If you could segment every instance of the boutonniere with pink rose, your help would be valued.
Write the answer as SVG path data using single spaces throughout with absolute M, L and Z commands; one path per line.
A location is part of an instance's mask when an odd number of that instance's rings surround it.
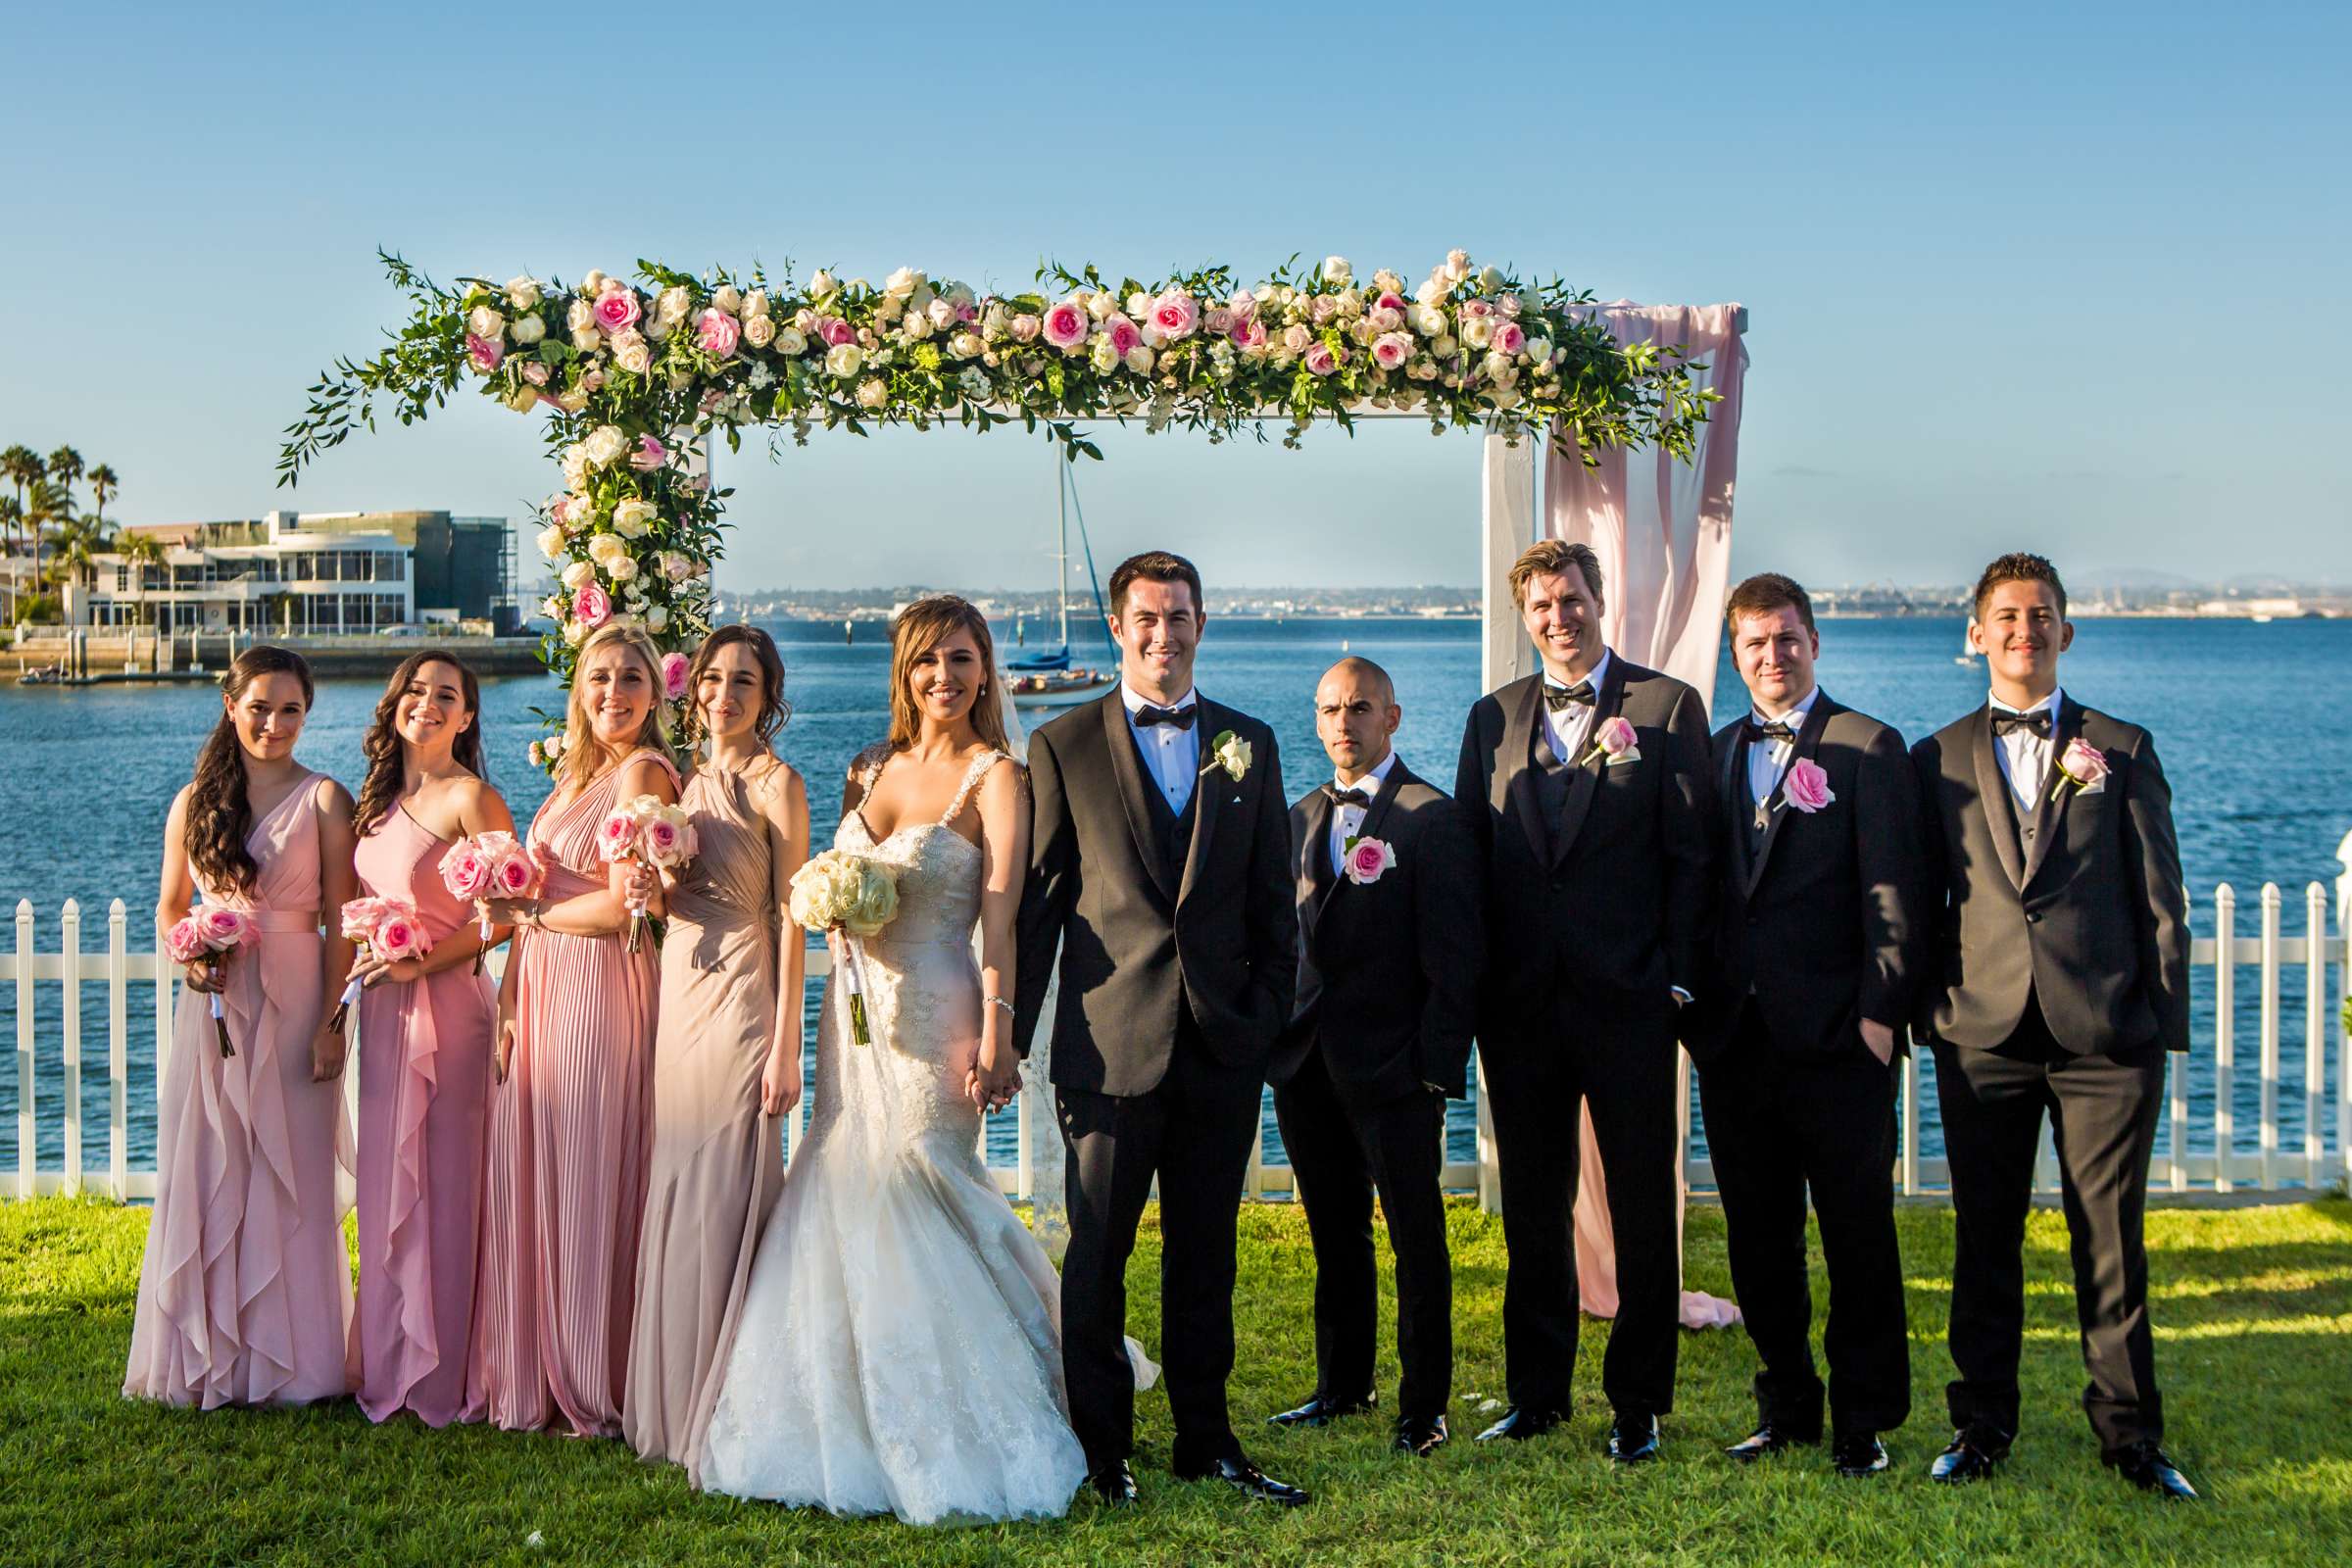
M 1637 761 L 1641 756 L 1637 743 L 1638 737 L 1634 726 L 1623 715 L 1613 715 L 1600 721 L 1593 733 L 1592 748 L 1577 764 L 1581 767 L 1597 759 L 1602 759 L 1604 767 Z
M 1358 835 L 1347 839 L 1344 844 L 1343 870 L 1348 881 L 1360 886 L 1372 885 L 1396 864 L 1397 858 L 1392 844 L 1379 839 Z
M 1782 795 L 1785 803 L 1799 812 L 1810 814 L 1821 810 L 1836 801 L 1826 770 L 1812 759 L 1799 759 L 1791 764 L 1783 782 Z
M 2071 741 L 2057 762 L 2058 781 L 2054 786 L 2051 799 L 2056 802 L 2071 783 L 2077 794 L 2095 794 L 2103 791 L 2111 766 L 2103 751 L 2079 737 Z

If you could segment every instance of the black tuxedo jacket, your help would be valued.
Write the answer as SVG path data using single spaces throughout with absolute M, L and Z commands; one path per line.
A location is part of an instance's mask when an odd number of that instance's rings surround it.
M 1563 999 L 1619 1011 L 1624 998 L 1658 999 L 1676 984 L 1697 996 L 1704 986 L 1719 833 L 1702 702 L 1690 686 L 1611 653 L 1592 727 L 1621 713 L 1636 729 L 1639 760 L 1610 765 L 1577 759 L 1556 846 L 1540 807 L 1531 755 L 1542 702 L 1540 673 L 1511 683 L 1474 704 L 1466 723 L 1453 801 L 1469 822 L 1480 862 L 1490 941 L 1480 1006 L 1480 1036 L 1555 1030 Z
M 2118 1054 L 2157 1040 L 2173 1052 L 2189 1049 L 2189 933 L 2170 792 L 2148 733 L 2062 696 L 2053 729 L 2051 769 L 2035 804 L 2030 851 L 2021 849 L 2016 802 L 1999 765 L 1988 708 L 1980 708 L 1917 744 L 1912 755 L 1925 798 L 1931 915 L 1935 922 L 1933 970 L 1919 1000 L 1920 1032 L 1967 1048 L 1998 1047 L 2017 1028 L 2030 995 L 2035 999 L 2059 1047 L 2073 1054 Z M 2111 772 L 2096 794 L 2058 789 L 2057 760 L 2076 737 L 2101 749 Z
M 1918 787 L 1900 732 L 1823 694 L 1812 703 L 1782 780 L 1766 803 L 1770 813 L 1760 843 L 1753 838 L 1745 712 L 1713 736 L 1716 788 L 1725 823 L 1714 972 L 1702 1007 L 1710 1029 L 1692 1054 L 1705 1062 L 1731 1047 L 1740 1010 L 1751 993 L 1773 1046 L 1784 1053 L 1825 1055 L 1863 1049 L 1858 1024 L 1865 1019 L 1886 1025 L 1901 1039 L 1912 1018 L 1912 992 L 1925 955 L 1921 911 L 1925 878 Z M 1825 771 L 1834 800 L 1815 813 L 1801 812 L 1785 801 L 1786 772 L 1808 759 Z
M 1217 735 L 1229 729 L 1252 748 L 1252 762 L 1239 781 L 1212 766 L 1195 782 L 1192 835 L 1181 864 L 1162 860 L 1146 792 L 1151 787 L 1116 687 L 1106 697 L 1071 710 L 1038 729 L 1029 739 L 1028 763 L 1033 799 L 1031 860 L 1018 918 L 1014 1037 L 1025 1054 L 1034 1032 L 1060 944 L 1059 996 L 1052 1042 L 1051 1079 L 1059 1086 L 1124 1097 L 1148 1093 L 1167 1071 L 1182 1010 L 1188 1006 L 1210 1054 L 1228 1066 L 1262 1072 L 1293 1008 L 1298 928 L 1289 879 L 1289 838 L 1275 737 L 1261 722 L 1201 697 L 1197 726 L 1204 767 Z
M 1474 1031 L 1482 943 L 1475 855 L 1465 826 L 1448 797 L 1411 772 L 1398 758 L 1379 786 L 1358 834 L 1390 844 L 1396 863 L 1369 884 L 1352 883 L 1330 862 L 1329 838 L 1335 804 L 1317 787 L 1291 808 L 1292 871 L 1300 934 L 1296 1009 L 1269 1076 L 1285 1082 L 1309 1052 L 1319 1050 L 1339 1094 L 1351 1105 L 1370 1107 L 1431 1085 L 1461 1099 Z

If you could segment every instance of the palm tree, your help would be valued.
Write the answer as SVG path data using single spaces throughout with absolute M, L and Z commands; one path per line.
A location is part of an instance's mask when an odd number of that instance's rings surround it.
M 101 464 L 89 469 L 85 477 L 94 497 L 93 519 L 97 536 L 102 543 L 111 535 L 112 527 L 104 520 L 104 507 L 120 488 L 119 477 L 109 465 Z
M 90 522 L 83 518 L 68 525 L 61 537 L 55 557 L 56 568 L 62 581 L 70 581 L 86 591 L 93 587 L 96 574 L 96 548 L 100 543 Z M 70 612 L 67 617 L 69 626 L 74 623 Z
M 17 590 L 17 576 L 13 560 L 18 537 L 24 527 L 24 505 L 26 488 L 44 478 L 48 469 L 42 460 L 32 449 L 20 443 L 0 452 L 0 477 L 5 477 L 15 488 L 16 513 L 10 523 L 5 542 L 8 558 L 12 613 Z
M 13 552 L 13 541 L 21 530 L 24 519 L 23 502 L 17 497 L 0 495 L 0 541 L 5 541 L 5 547 Z M 17 592 L 12 558 L 7 588 L 9 599 L 7 619 L 13 624 Z
M 24 509 L 24 519 L 31 532 L 33 551 L 33 576 L 36 584 L 42 580 L 44 537 L 50 527 L 63 525 L 75 515 L 75 507 L 71 491 L 62 484 L 45 479 L 32 482 Z
M 160 541 L 152 534 L 133 531 L 122 540 L 121 553 L 129 568 L 137 599 L 138 612 L 142 625 L 147 621 L 147 609 L 145 599 L 145 573 L 148 566 L 165 564 L 167 555 Z

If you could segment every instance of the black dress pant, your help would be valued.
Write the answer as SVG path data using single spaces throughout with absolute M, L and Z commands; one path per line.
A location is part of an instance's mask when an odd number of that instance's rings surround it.
M 1377 1292 L 1372 1211 L 1376 1188 L 1396 1266 L 1398 1354 L 1401 1374 L 1396 1408 L 1399 1419 L 1428 1419 L 1445 1413 L 1449 1395 L 1451 1362 L 1450 1271 L 1442 1190 L 1445 1100 L 1435 1092 L 1418 1088 L 1375 1105 L 1344 1102 L 1318 1048 L 1274 1095 L 1279 1122 L 1310 1231 L 1316 1268 L 1314 1309 L 1318 1394 L 1342 1403 L 1360 1399 L 1374 1392 Z
M 1763 1365 L 1754 1383 L 1760 1418 L 1805 1440 L 1821 1437 L 1825 1390 L 1809 1346 L 1812 1311 L 1806 1238 L 1807 1192 L 1819 1225 L 1829 1279 L 1829 1307 L 1823 1339 L 1830 1376 L 1826 1398 L 1835 1432 L 1877 1433 L 1898 1428 L 1909 1414 L 1909 1356 L 1903 1275 L 1892 1212 L 1897 1067 L 1883 1064 L 1857 1041 L 1829 1054 L 1781 1051 L 1748 1002 L 1722 1056 L 1699 1074 L 1704 1127 L 1725 1213 L 1730 1269 L 1743 1321 Z
M 1946 1390 L 1952 1422 L 2015 1435 L 2020 1420 L 2018 1375 L 2024 1320 L 2023 1241 L 2042 1116 L 2050 1115 L 2061 1173 L 2082 1355 L 2089 1375 L 2082 1405 L 2107 1455 L 2162 1437 L 2161 1400 L 2153 1373 L 2143 1229 L 2146 1184 L 2166 1071 L 2165 1053 L 2154 1043 L 2122 1056 L 2067 1054 L 2051 1037 L 2036 1001 L 2030 1000 L 2019 1029 L 1997 1049 L 1978 1050 L 1935 1043 L 1939 1101 L 1956 1217 L 1957 1249 L 1948 1341 L 1958 1377 Z
M 1153 1180 L 1157 1178 L 1163 1247 L 1161 1279 L 1163 1374 L 1175 1424 L 1175 1464 L 1181 1470 L 1241 1453 L 1229 1424 L 1225 1388 L 1234 1360 L 1232 1299 L 1236 1277 L 1236 1221 L 1252 1147 L 1260 1135 L 1261 1075 L 1222 1065 L 1208 1054 L 1189 1014 L 1182 1020 L 1168 1072 L 1158 1085 L 1141 1096 L 1116 1097 L 1066 1088 L 1056 1089 L 1056 1103 L 1067 1148 L 1067 1193 L 1071 1239 L 1061 1271 L 1063 1354 L 1072 1424 L 1093 1470 L 1126 1459 L 1133 1449 L 1134 1374 L 1125 1348 L 1125 1271 Z
M 1680 1283 L 1676 1058 L 1671 998 L 1661 986 L 1655 998 L 1620 995 L 1599 1006 L 1562 1004 L 1562 1024 L 1544 1031 L 1499 1030 L 1481 1046 L 1495 1140 L 1508 1264 L 1503 1314 L 1509 1403 L 1522 1409 L 1569 1411 L 1581 1318 L 1571 1218 L 1579 1185 L 1580 1104 L 1589 1103 L 1606 1178 L 1607 1204 L 1615 1239 L 1620 1304 L 1604 1356 L 1602 1389 L 1611 1408 L 1625 1414 L 1670 1412 L 1678 1352 Z

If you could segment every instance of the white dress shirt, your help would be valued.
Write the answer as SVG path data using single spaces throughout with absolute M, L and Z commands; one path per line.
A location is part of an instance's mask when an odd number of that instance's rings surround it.
M 1340 803 L 1335 807 L 1327 841 L 1330 867 L 1336 874 L 1344 864 L 1347 840 L 1359 831 L 1368 812 L 1368 808 Z M 1376 798 L 1386 778 L 1396 764 L 1396 755 L 1392 749 L 1379 764 L 1351 784 L 1335 774 L 1334 786 L 1340 790 L 1354 789 Z
M 1200 745 L 1198 721 L 1190 728 L 1169 724 L 1143 726 L 1136 722 L 1137 715 L 1146 706 L 1159 707 L 1122 683 L 1120 692 L 1129 726 L 1148 770 L 1174 814 L 1181 815 L 1190 800 L 1199 775 Z M 1179 711 L 1194 708 L 1198 702 L 1197 691 L 1189 691 L 1166 708 Z
M 1548 743 L 1554 754 L 1564 764 L 1573 767 L 1579 764 L 1588 749 L 1597 705 L 1612 655 L 1605 647 L 1601 658 L 1584 678 L 1591 684 L 1595 700 L 1592 705 L 1576 704 L 1557 711 L 1551 710 L 1547 701 L 1540 702 L 1540 709 Z M 1547 670 L 1541 677 L 1541 686 L 1549 689 L 1565 689 L 1565 683 L 1557 682 Z
M 2018 804 L 2021 820 L 2029 824 L 2036 811 L 2054 753 L 2056 719 L 2063 692 L 2055 688 L 2049 697 L 2025 709 L 2015 709 L 1989 698 L 1987 707 L 1994 712 L 2034 713 L 2047 710 L 2051 717 L 2052 736 L 2045 738 L 2021 729 L 1996 737 L 1996 754 L 2000 768 Z
M 1750 742 L 1747 748 L 1747 772 L 1749 792 L 1759 810 L 1770 798 L 1793 755 L 1794 739 Z M 1821 690 L 1817 684 L 1795 705 L 1781 714 L 1769 715 L 1751 707 L 1751 720 L 1758 725 L 1779 720 L 1800 734 Z

